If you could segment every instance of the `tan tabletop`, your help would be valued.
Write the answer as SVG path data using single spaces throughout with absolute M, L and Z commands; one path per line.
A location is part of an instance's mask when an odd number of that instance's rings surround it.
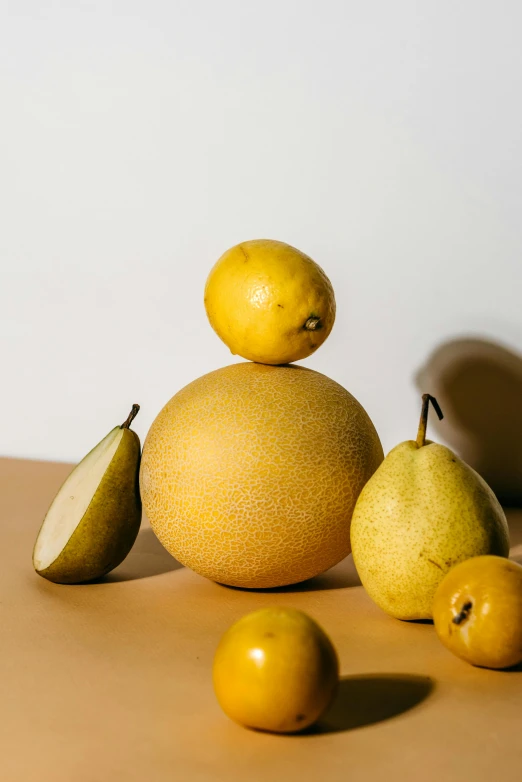
M 162 548 L 145 521 L 130 557 L 102 583 L 80 586 L 56 586 L 35 575 L 31 562 L 32 545 L 47 507 L 71 466 L 0 458 L 0 524 L 3 565 L 0 569 L 0 781 L 5 782 L 133 782 L 298 780 L 388 780 L 452 782 L 522 780 L 522 671 L 496 672 L 476 669 L 453 657 L 438 643 L 432 624 L 399 622 L 383 614 L 368 598 L 357 580 L 350 557 L 320 578 L 297 587 L 265 592 L 249 592 L 218 586 L 181 567 Z M 321 726 L 305 736 L 279 736 L 249 731 L 232 723 L 220 712 L 211 685 L 211 665 L 216 644 L 224 630 L 244 613 L 274 603 L 302 608 L 322 623 L 338 648 L 343 679 L 337 700 Z M 510 511 L 514 557 L 522 558 L 522 511 Z

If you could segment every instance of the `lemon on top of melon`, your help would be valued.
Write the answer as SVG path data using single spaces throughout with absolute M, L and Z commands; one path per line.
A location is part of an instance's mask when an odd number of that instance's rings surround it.
M 309 356 L 325 341 L 332 329 L 335 317 L 335 300 L 332 285 L 321 267 L 298 249 L 279 241 L 261 239 L 242 242 L 225 252 L 211 270 L 206 283 L 204 301 L 210 324 L 232 353 L 256 362 L 276 365 L 289 363 Z
M 254 363 L 241 363 L 218 369 L 190 383 L 168 402 L 154 421 L 144 443 L 140 475 L 141 496 L 153 530 L 167 550 L 183 564 L 217 582 L 240 587 L 274 587 L 306 580 L 336 564 L 350 552 L 350 522 L 357 495 L 383 459 L 382 447 L 372 421 L 357 400 L 339 384 L 317 372 L 293 365 L 277 367 Z

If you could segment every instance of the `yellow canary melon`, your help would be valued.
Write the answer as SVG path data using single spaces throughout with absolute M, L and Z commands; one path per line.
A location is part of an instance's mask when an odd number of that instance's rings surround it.
M 302 367 L 241 363 L 218 369 L 190 383 L 170 400 L 155 419 L 144 443 L 140 474 L 141 497 L 153 529 L 162 544 L 179 561 L 205 577 L 227 585 L 251 588 L 276 587 L 309 579 L 336 564 L 350 552 L 350 521 L 358 494 L 384 458 L 381 443 L 372 422 L 360 403 L 342 386 L 322 374 Z

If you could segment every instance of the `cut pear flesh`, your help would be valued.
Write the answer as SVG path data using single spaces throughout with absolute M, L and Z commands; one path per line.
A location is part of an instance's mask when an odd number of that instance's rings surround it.
M 66 546 L 85 514 L 105 473 L 118 449 L 125 431 L 118 426 L 113 429 L 78 465 L 68 477 L 52 503 L 44 521 L 36 543 L 33 558 L 35 568 L 39 571 L 45 570 L 56 560 Z

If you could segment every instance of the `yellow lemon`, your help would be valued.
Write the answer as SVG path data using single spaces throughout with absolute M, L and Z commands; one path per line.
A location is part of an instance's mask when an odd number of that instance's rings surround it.
M 503 557 L 486 555 L 472 558 L 460 563 L 450 570 L 438 587 L 433 604 L 433 617 L 436 631 L 443 644 L 457 656 L 477 666 L 499 669 L 514 666 L 522 661 L 522 566 Z
M 244 616 L 225 633 L 216 651 L 213 667 L 214 689 L 221 708 L 231 719 L 245 726 L 272 732 L 288 733 L 302 730 L 316 721 L 330 704 L 337 689 L 339 664 L 335 648 L 324 630 L 304 612 L 287 608 L 265 608 Z
M 209 273 L 205 289 L 205 305 L 210 324 L 232 353 L 259 363 L 278 365 L 292 362 L 309 356 L 326 340 L 333 326 L 335 317 L 335 300 L 332 285 L 323 271 L 312 259 L 292 246 L 278 241 L 261 239 L 244 242 L 233 247 L 223 254 Z
M 327 376 L 297 365 L 273 366 L 247 362 L 218 369 L 190 383 L 173 397 L 155 419 L 144 442 L 140 475 L 141 497 L 152 528 L 165 547 L 177 559 L 200 574 L 215 581 L 239 587 L 275 587 L 308 579 L 335 565 L 350 552 L 350 525 L 353 509 L 361 489 L 382 461 L 383 453 L 377 432 L 365 410 L 351 394 Z

